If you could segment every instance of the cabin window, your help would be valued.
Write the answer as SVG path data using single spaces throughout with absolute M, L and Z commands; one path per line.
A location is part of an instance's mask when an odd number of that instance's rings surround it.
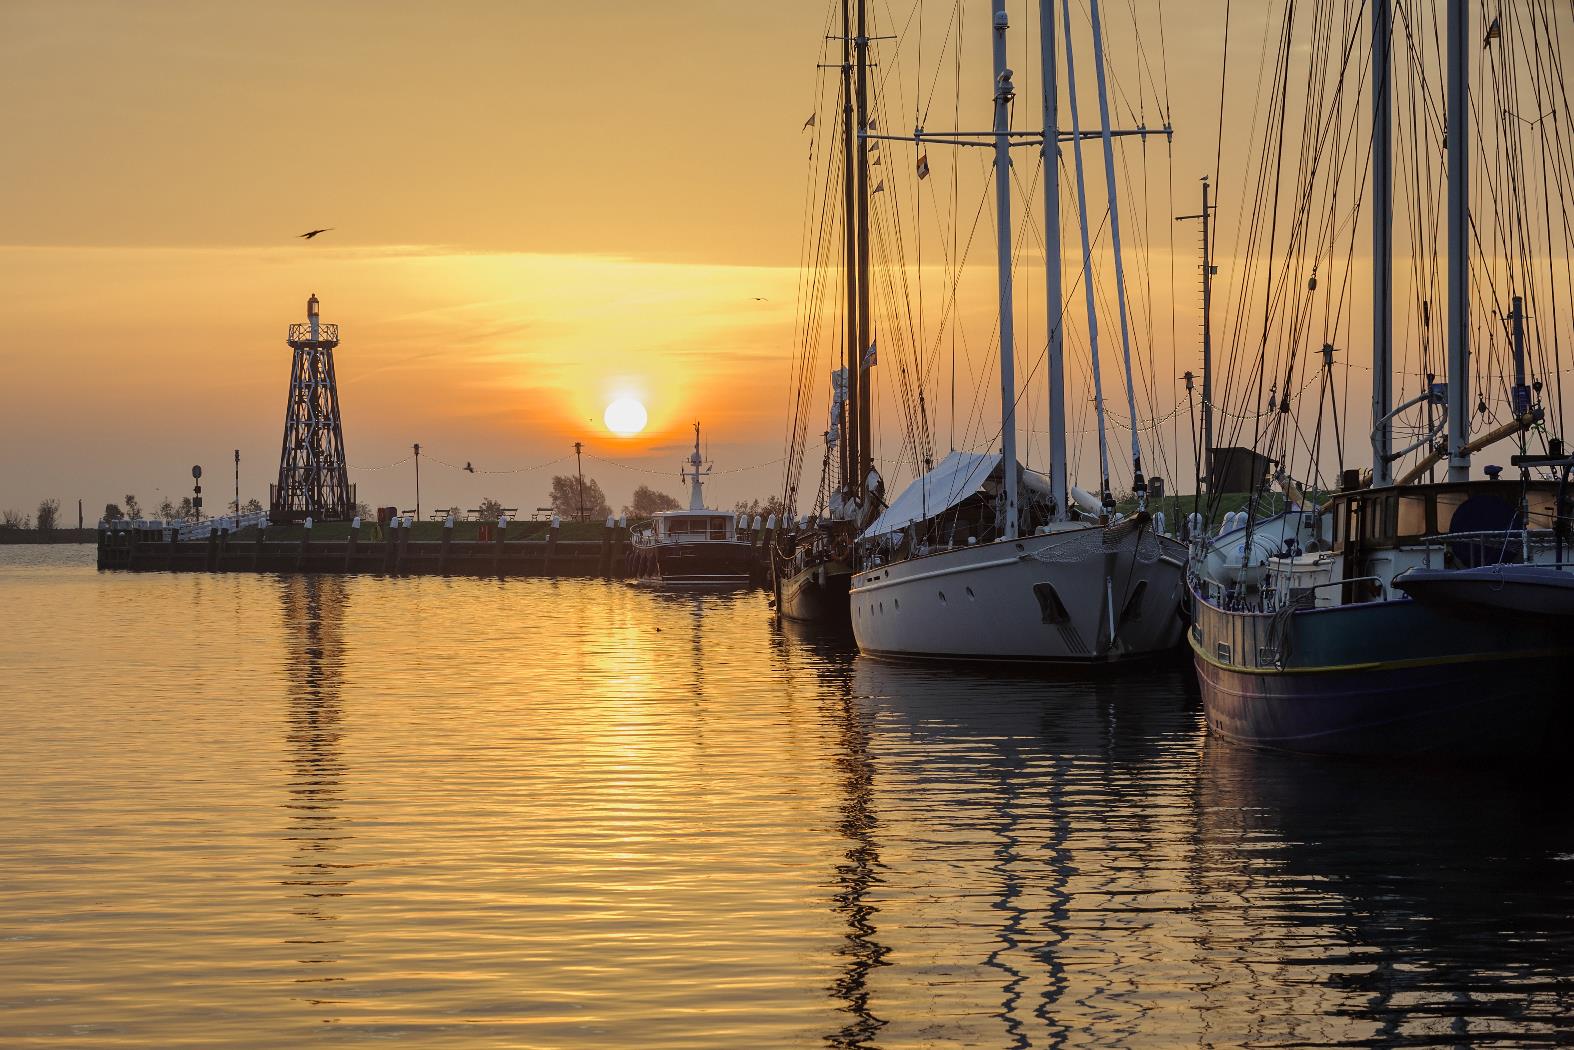
M 1528 506 L 1528 527 L 1532 529 L 1544 530 L 1553 528 L 1556 517 L 1556 495 L 1554 491 L 1540 490 L 1532 490 L 1526 493 L 1526 502 Z
M 1392 537 L 1397 516 L 1397 497 L 1390 494 L 1364 500 L 1362 510 L 1364 519 L 1362 533 L 1363 540 L 1374 543 L 1383 541 Z
M 1044 624 L 1061 624 L 1069 622 L 1069 614 L 1053 586 L 1048 583 L 1033 584 L 1033 592 L 1040 605 L 1041 611 L 1041 619 Z
M 1424 494 L 1407 493 L 1400 496 L 1398 502 L 1396 533 L 1402 537 L 1417 537 L 1428 533 L 1428 512 L 1429 497 Z
M 1216 646 L 1216 655 L 1219 662 L 1225 664 L 1230 664 L 1232 661 L 1232 646 L 1228 643 L 1219 642 Z

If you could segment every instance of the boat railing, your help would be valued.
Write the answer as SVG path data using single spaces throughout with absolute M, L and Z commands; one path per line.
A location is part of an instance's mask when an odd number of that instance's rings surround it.
M 1423 537 L 1414 545 L 1419 547 L 1423 556 L 1423 567 L 1432 569 L 1431 559 L 1434 551 L 1440 556 L 1451 546 L 1462 543 L 1479 545 L 1483 552 L 1495 546 L 1502 555 L 1515 548 L 1521 561 L 1531 562 L 1533 550 L 1540 545 L 1551 545 L 1557 537 L 1553 529 L 1511 529 L 1482 530 L 1442 533 Z M 1574 548 L 1569 554 L 1574 557 Z

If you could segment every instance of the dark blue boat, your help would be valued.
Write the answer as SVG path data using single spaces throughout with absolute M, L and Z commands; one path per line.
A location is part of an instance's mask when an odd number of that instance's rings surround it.
M 1193 589 L 1195 620 L 1189 632 L 1209 730 L 1228 740 L 1257 747 L 1309 753 L 1353 755 L 1524 755 L 1564 745 L 1574 699 L 1565 682 L 1574 669 L 1574 649 L 1564 623 L 1553 619 L 1529 622 L 1438 608 L 1405 598 L 1323 608 L 1285 609 L 1270 613 L 1224 610 Z

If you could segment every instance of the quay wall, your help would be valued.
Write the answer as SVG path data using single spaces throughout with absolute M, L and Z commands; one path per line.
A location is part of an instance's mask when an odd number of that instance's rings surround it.
M 631 574 L 629 529 L 621 526 L 578 526 L 573 535 L 600 534 L 594 538 L 566 538 L 559 534 L 567 529 L 490 527 L 485 538 L 455 538 L 456 528 L 351 528 L 341 525 L 333 529 L 294 526 L 215 533 L 203 539 L 179 539 L 172 530 L 99 529 L 96 566 L 101 570 L 121 571 L 301 573 L 362 573 L 395 575 L 548 576 L 623 578 Z M 769 576 L 768 545 L 756 534 L 759 579 Z M 322 531 L 339 538 L 319 538 Z M 468 534 L 478 533 L 472 522 Z

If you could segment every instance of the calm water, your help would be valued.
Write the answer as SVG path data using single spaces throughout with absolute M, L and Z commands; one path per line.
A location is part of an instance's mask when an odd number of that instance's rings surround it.
M 90 548 L 0 548 L 0 669 L 0 1047 L 264 1047 L 359 1044 L 435 1047 L 992 1047 L 1109 1044 L 1549 1043 L 1574 1040 L 1574 830 L 1567 779 L 1530 783 L 1523 771 L 1408 770 L 1258 756 L 1208 742 L 1181 672 L 1086 684 L 911 670 L 856 658 L 843 643 L 776 626 L 763 595 L 675 596 L 592 582 L 96 574 Z

